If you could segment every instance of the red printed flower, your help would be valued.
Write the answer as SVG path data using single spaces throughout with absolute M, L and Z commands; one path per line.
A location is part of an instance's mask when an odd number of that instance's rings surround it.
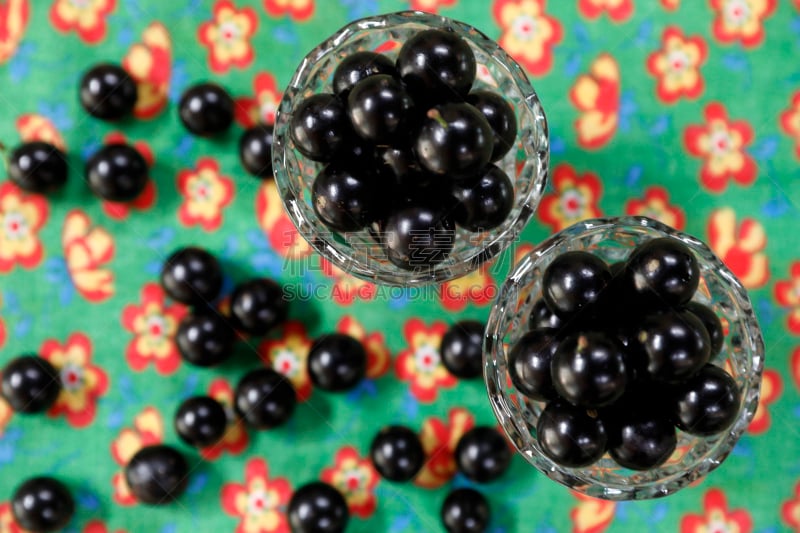
M 798 347 L 792 353 L 790 365 L 793 378 L 797 387 L 800 388 L 800 347 Z
M 606 12 L 611 19 L 615 21 L 620 22 L 627 20 L 633 14 L 634 8 L 632 0 L 579 0 L 578 8 L 582 15 L 590 19 L 595 19 L 599 17 L 602 12 Z
M 21 528 L 15 521 L 11 510 L 11 506 L 10 502 L 0 502 L 0 533 L 29 533 L 28 531 Z
M 785 501 L 781 508 L 781 516 L 784 522 L 790 526 L 794 532 L 800 531 L 800 481 L 795 486 L 795 493 L 789 500 Z M 2 514 L 0 514 L 0 525 L 2 525 Z
M 82 333 L 73 333 L 63 345 L 54 339 L 45 340 L 39 351 L 40 356 L 49 361 L 58 372 L 62 383 L 62 389 L 54 404 L 48 411 L 48 415 L 52 417 L 64 415 L 71 426 L 81 429 L 91 424 L 95 416 L 97 399 L 107 393 L 109 384 L 107 375 L 100 367 L 92 364 L 92 344 L 89 338 Z
M 707 46 L 702 36 L 685 37 L 679 27 L 669 26 L 664 31 L 662 38 L 662 47 L 648 56 L 647 69 L 657 79 L 656 94 L 661 101 L 667 103 L 674 103 L 683 96 L 690 99 L 696 99 L 701 95 L 704 89 L 704 80 L 700 73 L 700 68 L 705 62 L 707 58 Z
M 238 11 L 231 0 L 218 0 L 213 6 L 213 20 L 204 22 L 200 25 L 197 35 L 199 41 L 209 49 L 209 63 L 212 71 L 219 73 L 225 72 L 233 66 L 240 68 L 246 68 L 253 61 L 254 53 L 250 41 L 258 26 L 258 18 L 254 9 L 247 6 Z
M 80 39 L 90 44 L 96 44 L 103 40 L 106 34 L 106 18 L 116 8 L 116 0 L 55 0 L 51 7 L 49 14 L 51 24 L 58 30 L 62 32 L 76 31 Z
M 265 234 L 276 253 L 285 258 L 298 259 L 306 257 L 312 254 L 313 250 L 306 240 L 299 234 L 283 208 L 274 180 L 265 180 L 261 186 L 260 190 L 256 197 L 256 214 L 259 225 Z
M 590 74 L 583 74 L 578 77 L 570 92 L 570 99 L 580 113 L 574 124 L 580 146 L 587 149 L 597 149 L 608 143 L 614 135 L 618 126 L 620 102 L 620 76 L 619 67 L 615 59 L 610 55 L 604 53 L 597 57 L 590 67 Z
M 16 123 L 16 127 L 23 142 L 40 141 L 49 143 L 66 152 L 66 146 L 63 137 L 51 120 L 39 114 L 31 113 L 18 116 Z M 0 14 L 3 8 L 0 4 Z
M 774 288 L 774 295 L 779 305 L 789 308 L 788 327 L 789 331 L 795 334 L 800 334 L 800 261 L 794 261 L 790 268 L 790 279 L 777 281 Z
M 763 371 L 759 400 L 756 412 L 753 419 L 748 427 L 748 431 L 752 434 L 763 434 L 768 430 L 771 424 L 771 420 L 768 409 L 770 405 L 776 401 L 782 392 L 783 386 L 781 375 L 777 372 L 770 369 Z
M 133 44 L 122 61 L 123 66 L 137 85 L 137 99 L 133 113 L 135 117 L 142 119 L 149 119 L 158 115 L 167 104 L 169 91 L 172 65 L 172 45 L 169 33 L 164 25 L 158 22 L 153 22 L 144 31 L 142 35 L 142 42 Z
M 684 133 L 684 143 L 690 154 L 704 159 L 700 175 L 702 185 L 716 193 L 724 192 L 730 178 L 744 186 L 749 186 L 755 181 L 757 173 L 756 163 L 745 151 L 745 147 L 752 143 L 753 137 L 753 130 L 746 120 L 729 120 L 724 104 L 715 102 L 706 106 L 704 113 L 706 124 L 687 126 Z
M 680 0 L 660 0 L 663 7 L 668 10 L 676 10 L 680 5 Z
M 562 28 L 558 20 L 545 14 L 546 0 L 497 0 L 494 4 L 493 11 L 494 17 L 501 29 L 501 35 L 498 41 L 501 47 L 533 75 L 540 76 L 549 72 L 552 66 L 553 54 L 552 48 L 562 40 Z
M 469 302 L 477 306 L 485 306 L 491 304 L 497 295 L 497 287 L 492 277 L 489 273 L 490 266 L 485 263 L 482 267 L 460 278 L 448 281 L 439 286 L 439 296 L 443 307 L 448 311 L 455 312 L 463 310 Z
M 245 467 L 245 484 L 233 483 L 226 483 L 221 489 L 221 499 L 223 510 L 230 515 L 241 519 L 235 533 L 289 533 L 289 528 L 285 513 L 291 494 L 291 488 L 289 482 L 283 478 L 269 479 L 267 463 L 262 459 L 257 458 L 249 460 Z
M 320 267 L 322 272 L 325 276 L 334 280 L 334 285 L 331 296 L 336 303 L 343 305 L 351 305 L 355 300 L 370 301 L 376 296 L 376 286 L 371 283 L 352 276 L 348 274 L 325 259 L 320 256 Z
M 235 99 L 235 119 L 243 128 L 248 128 L 258 124 L 274 124 L 276 111 L 281 100 L 282 94 L 278 88 L 274 76 L 268 72 L 261 72 L 254 78 L 254 97 L 240 97 Z
M 9 60 L 15 53 L 19 44 L 23 37 L 28 24 L 30 12 L 29 0 L 9 0 L 4 3 L 0 3 L 0 65 Z
M 678 230 L 682 230 L 685 226 L 685 215 L 681 207 L 669 204 L 669 193 L 664 187 L 656 186 L 652 186 L 645 190 L 644 198 L 640 199 L 631 199 L 626 203 L 625 212 L 627 215 L 648 217 L 659 221 Z
M 713 488 L 706 492 L 703 502 L 704 515 L 687 514 L 681 519 L 680 533 L 699 533 L 722 532 L 750 533 L 752 529 L 752 520 L 749 512 L 744 509 L 729 511 L 725 494 L 721 489 Z
M 790 107 L 781 114 L 780 119 L 780 124 L 785 133 L 791 137 L 795 144 L 795 153 L 798 158 L 800 158 L 800 91 L 797 91 L 793 96 Z
M 276 18 L 288 14 L 293 19 L 297 21 L 303 21 L 309 19 L 313 14 L 315 7 L 314 0 L 264 0 L 264 8 L 271 17 Z
M 150 363 L 154 364 L 158 373 L 166 375 L 175 372 L 181 364 L 181 358 L 174 340 L 178 325 L 188 312 L 186 307 L 180 304 L 166 305 L 165 294 L 159 283 L 148 283 L 141 289 L 141 305 L 127 305 L 122 312 L 122 325 L 128 331 L 134 334 L 126 349 L 126 359 L 130 367 L 136 371 L 143 371 Z
M 111 533 L 105 524 L 98 520 L 93 520 L 88 522 L 84 528 L 82 533 Z M 121 529 L 117 529 L 113 533 L 127 533 Z
M 362 518 L 368 518 L 373 514 L 376 508 L 375 488 L 380 478 L 371 461 L 367 458 L 362 458 L 355 448 L 348 446 L 340 449 L 337 453 L 334 460 L 334 466 L 324 469 L 319 479 L 338 489 L 344 497 L 351 513 Z
M 777 5 L 777 0 L 710 0 L 712 9 L 717 13 L 712 28 L 715 38 L 724 43 L 731 43 L 738 40 L 745 47 L 755 47 L 763 41 L 764 35 L 763 21 L 774 12 Z
M 449 413 L 446 421 L 431 416 L 423 422 L 420 437 L 427 460 L 414 480 L 415 484 L 422 487 L 432 489 L 440 487 L 449 482 L 455 474 L 457 469 L 454 455 L 456 446 L 463 435 L 475 426 L 475 421 L 473 415 L 463 408 L 452 408 Z
M 138 197 L 129 202 L 112 202 L 103 200 L 102 204 L 103 210 L 109 217 L 118 220 L 126 219 L 132 207 L 139 210 L 146 210 L 150 208 L 154 205 L 156 198 L 156 189 L 154 180 L 148 179 L 144 189 Z M 130 143 L 123 133 L 119 132 L 112 132 L 105 137 L 104 144 L 130 144 L 141 154 L 147 164 L 148 168 L 152 168 L 154 164 L 154 158 L 150 147 L 145 141 L 137 141 Z
M 607 529 L 612 522 L 615 515 L 616 507 L 616 502 L 598 499 L 576 492 L 572 492 L 573 496 L 578 500 L 570 512 L 570 516 L 573 526 L 572 533 L 601 533 Z
M 233 411 L 234 399 L 234 391 L 228 382 L 222 378 L 217 378 L 209 384 L 208 395 L 222 404 L 226 411 L 228 423 L 225 433 L 220 441 L 212 446 L 201 449 L 200 454 L 206 461 L 212 461 L 219 458 L 224 451 L 236 456 L 240 454 L 249 446 L 249 437 L 243 422 Z
M 199 158 L 195 170 L 184 170 L 179 173 L 177 183 L 179 192 L 184 198 L 178 213 L 178 219 L 184 226 L 199 225 L 206 231 L 214 231 L 221 226 L 223 219 L 223 210 L 232 200 L 234 192 L 234 184 L 230 178 L 221 174 L 218 162 L 210 157 Z
M 307 400 L 312 392 L 312 384 L 308 375 L 306 361 L 313 341 L 308 336 L 304 325 L 298 321 L 289 321 L 282 326 L 278 339 L 269 339 L 262 342 L 258 349 L 259 354 L 263 362 L 288 378 L 295 389 L 298 401 L 302 402 Z
M 17 264 L 27 269 L 31 269 L 39 265 L 43 256 L 43 247 L 38 235 L 48 218 L 49 210 L 47 201 L 40 195 L 26 193 L 10 182 L 0 183 L 0 273 L 9 272 Z
M 711 214 L 708 224 L 709 244 L 711 248 L 723 261 L 739 279 L 745 287 L 750 289 L 762 287 L 766 284 L 769 278 L 769 267 L 768 258 L 764 251 L 767 244 L 767 239 L 763 226 L 756 220 L 746 217 L 737 228 L 735 212 L 730 208 L 720 208 Z
M 457 0 L 411 0 L 410 5 L 410 9 L 413 10 L 422 11 L 430 13 L 437 13 L 440 7 L 451 7 L 456 4 Z
M 559 231 L 579 221 L 600 216 L 601 214 L 597 204 L 602 193 L 602 185 L 598 176 L 590 172 L 578 175 L 573 167 L 567 164 L 561 164 L 554 169 L 552 176 L 552 184 L 555 191 L 543 197 L 538 213 L 540 220 L 554 231 Z
M 133 456 L 143 447 L 159 444 L 163 441 L 164 429 L 162 415 L 153 407 L 145 407 L 134 419 L 133 428 L 123 428 L 111 444 L 111 453 L 114 460 L 121 468 L 125 467 Z M 132 493 L 125 479 L 124 473 L 120 470 L 113 475 L 112 480 L 114 491 L 113 498 L 115 502 L 121 505 L 134 505 L 139 502 Z
M 101 302 L 112 296 L 115 292 L 113 272 L 102 266 L 111 261 L 115 252 L 115 244 L 111 235 L 104 229 L 98 226 L 93 226 L 91 221 L 86 214 L 78 210 L 74 210 L 67 214 L 62 229 L 62 245 L 69 274 L 74 286 L 79 293 L 90 302 Z
M 442 322 L 435 322 L 429 327 L 416 317 L 405 323 L 404 334 L 408 348 L 401 352 L 395 362 L 395 372 L 400 380 L 410 382 L 410 390 L 417 400 L 424 403 L 433 403 L 436 399 L 439 387 L 446 388 L 453 388 L 457 383 L 457 379 L 448 372 L 441 361 L 439 350 L 442 338 L 447 330 L 447 325 Z
M 0 438 L 3 435 L 5 428 L 11 420 L 14 413 L 10 406 L 4 399 L 0 397 Z
M 360 341 L 364 346 L 367 356 L 367 364 L 366 377 L 372 379 L 378 378 L 387 372 L 391 363 L 391 354 L 385 342 L 383 334 L 379 332 L 375 332 L 367 334 L 363 326 L 359 323 L 355 317 L 349 316 L 345 316 L 338 323 L 336 329 L 337 332 L 346 334 Z

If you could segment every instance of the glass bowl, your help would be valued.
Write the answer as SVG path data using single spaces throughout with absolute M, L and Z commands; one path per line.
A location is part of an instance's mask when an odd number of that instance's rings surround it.
M 544 111 L 534 90 L 520 66 L 493 41 L 469 25 L 440 16 L 419 12 L 407 11 L 362 19 L 347 25 L 320 44 L 304 58 L 285 91 L 276 116 L 273 150 L 274 175 L 286 211 L 299 232 L 322 256 L 347 273 L 365 280 L 384 284 L 405 286 L 441 282 L 466 275 L 500 253 L 515 241 L 537 207 L 544 191 L 549 163 L 549 137 Z M 295 149 L 288 132 L 292 111 L 303 99 L 315 93 L 332 92 L 331 82 L 334 70 L 342 58 L 357 51 L 380 51 L 394 60 L 403 42 L 417 32 L 431 28 L 450 29 L 464 38 L 476 56 L 478 74 L 473 89 L 487 89 L 500 92 L 514 108 L 518 125 L 516 144 L 503 159 L 496 163 L 511 177 L 515 188 L 515 205 L 505 222 L 493 230 L 475 234 L 458 228 L 454 248 L 445 261 L 424 270 L 404 270 L 389 262 L 383 249 L 365 230 L 344 234 L 332 232 L 316 217 L 311 200 L 311 186 L 316 175 L 324 164 L 311 161 Z
M 544 241 L 518 263 L 500 290 L 488 322 L 484 348 L 484 374 L 490 400 L 496 417 L 520 453 L 537 469 L 552 479 L 574 490 L 593 497 L 614 500 L 632 500 L 662 497 L 681 489 L 719 466 L 728 455 L 753 418 L 757 407 L 764 355 L 762 335 L 746 291 L 738 280 L 703 242 L 651 219 L 642 217 L 620 217 L 588 220 L 575 224 Z M 544 455 L 537 441 L 536 425 L 544 404 L 524 397 L 511 383 L 507 370 L 508 349 L 529 329 L 527 318 L 534 303 L 541 298 L 542 273 L 553 259 L 564 252 L 580 250 L 592 252 L 610 263 L 624 260 L 635 246 L 651 239 L 661 237 L 673 238 L 684 242 L 697 255 L 701 276 L 700 285 L 693 300 L 711 306 L 728 330 L 723 350 L 711 363 L 726 368 L 734 378 L 741 392 L 741 402 L 737 418 L 727 431 L 711 437 L 695 437 L 679 431 L 676 451 L 664 465 L 647 471 L 629 470 L 618 465 L 607 455 L 592 465 L 582 468 L 569 468 L 558 465 Z

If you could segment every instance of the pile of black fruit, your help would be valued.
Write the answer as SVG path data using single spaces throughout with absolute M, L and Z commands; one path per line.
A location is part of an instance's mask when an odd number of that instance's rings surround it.
M 696 257 L 684 243 L 674 238 L 656 238 L 639 245 L 625 262 L 609 266 L 595 255 L 580 251 L 562 253 L 547 266 L 542 279 L 542 300 L 535 304 L 529 319 L 530 329 L 512 348 L 509 355 L 509 375 L 518 391 L 534 400 L 547 402 L 535 430 L 541 450 L 557 464 L 569 467 L 586 467 L 608 453 L 620 466 L 641 471 L 659 466 L 670 458 L 677 445 L 676 428 L 691 435 L 708 436 L 723 433 L 736 419 L 740 404 L 740 392 L 734 379 L 723 369 L 709 362 L 723 350 L 724 329 L 713 309 L 692 300 L 701 279 Z
M 312 95 L 296 105 L 290 122 L 290 136 L 296 149 L 309 159 L 326 164 L 317 175 L 312 188 L 312 204 L 319 219 L 334 232 L 351 232 L 368 228 L 393 265 L 409 270 L 426 269 L 446 259 L 455 245 L 455 224 L 473 233 L 495 228 L 506 220 L 514 205 L 514 185 L 506 173 L 494 164 L 514 146 L 518 127 L 514 110 L 500 94 L 483 90 L 470 91 L 476 78 L 476 59 L 468 43 L 451 30 L 423 30 L 406 41 L 394 61 L 382 54 L 366 51 L 352 53 L 339 63 L 333 75 L 332 92 Z

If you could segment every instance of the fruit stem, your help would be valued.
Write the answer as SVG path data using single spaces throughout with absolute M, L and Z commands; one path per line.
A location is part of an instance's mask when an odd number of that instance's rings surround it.
M 439 110 L 432 108 L 427 112 L 426 116 L 431 119 L 436 121 L 439 125 L 446 128 L 447 124 L 446 120 L 440 114 Z

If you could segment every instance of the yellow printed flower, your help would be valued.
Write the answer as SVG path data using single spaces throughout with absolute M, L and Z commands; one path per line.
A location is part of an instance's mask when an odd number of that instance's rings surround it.
M 41 261 L 43 256 L 43 248 L 38 234 L 48 217 L 49 210 L 47 202 L 42 196 L 25 193 L 10 182 L 5 182 L 0 185 L 0 273 L 8 272 L 17 264 L 27 269 L 35 268 Z
M 545 8 L 546 0 L 499 0 L 494 4 L 493 11 L 494 17 L 503 32 L 498 41 L 500 45 L 524 67 L 532 74 L 539 76 L 547 73 L 552 66 L 553 46 L 562 40 L 562 28 L 558 20 L 545 14 Z
M 182 171 L 178 177 L 178 188 L 184 200 L 179 209 L 178 216 L 181 223 L 187 226 L 200 225 L 205 231 L 214 231 L 221 226 L 223 218 L 223 209 L 231 203 L 234 190 L 233 181 L 220 173 L 219 164 L 213 159 L 206 157 L 199 159 L 196 169 Z
M 777 6 L 777 0 L 711 0 L 711 7 L 715 10 L 717 15 L 712 28 L 714 36 L 723 43 L 729 43 L 739 40 L 743 46 L 748 48 L 757 46 L 763 41 L 764 35 L 763 21 L 774 12 Z
M 685 37 L 679 27 L 670 26 L 665 29 L 662 38 L 662 47 L 648 57 L 647 66 L 649 73 L 657 78 L 656 94 L 660 100 L 666 103 L 674 103 L 682 96 L 692 99 L 699 97 L 704 89 L 704 82 L 699 70 L 707 58 L 707 46 L 702 36 Z
M 116 8 L 116 0 L 56 0 L 52 5 L 50 12 L 50 20 L 54 27 L 63 32 L 76 31 L 80 39 L 91 44 L 96 44 L 103 40 L 106 34 L 106 17 Z
M 213 20 L 202 23 L 198 30 L 198 40 L 209 49 L 209 63 L 212 70 L 219 73 L 229 70 L 232 65 L 244 69 L 253 61 L 254 55 L 253 49 L 249 41 L 257 29 L 258 19 L 254 9 L 247 7 L 238 10 L 230 0 L 220 0 L 213 7 Z

